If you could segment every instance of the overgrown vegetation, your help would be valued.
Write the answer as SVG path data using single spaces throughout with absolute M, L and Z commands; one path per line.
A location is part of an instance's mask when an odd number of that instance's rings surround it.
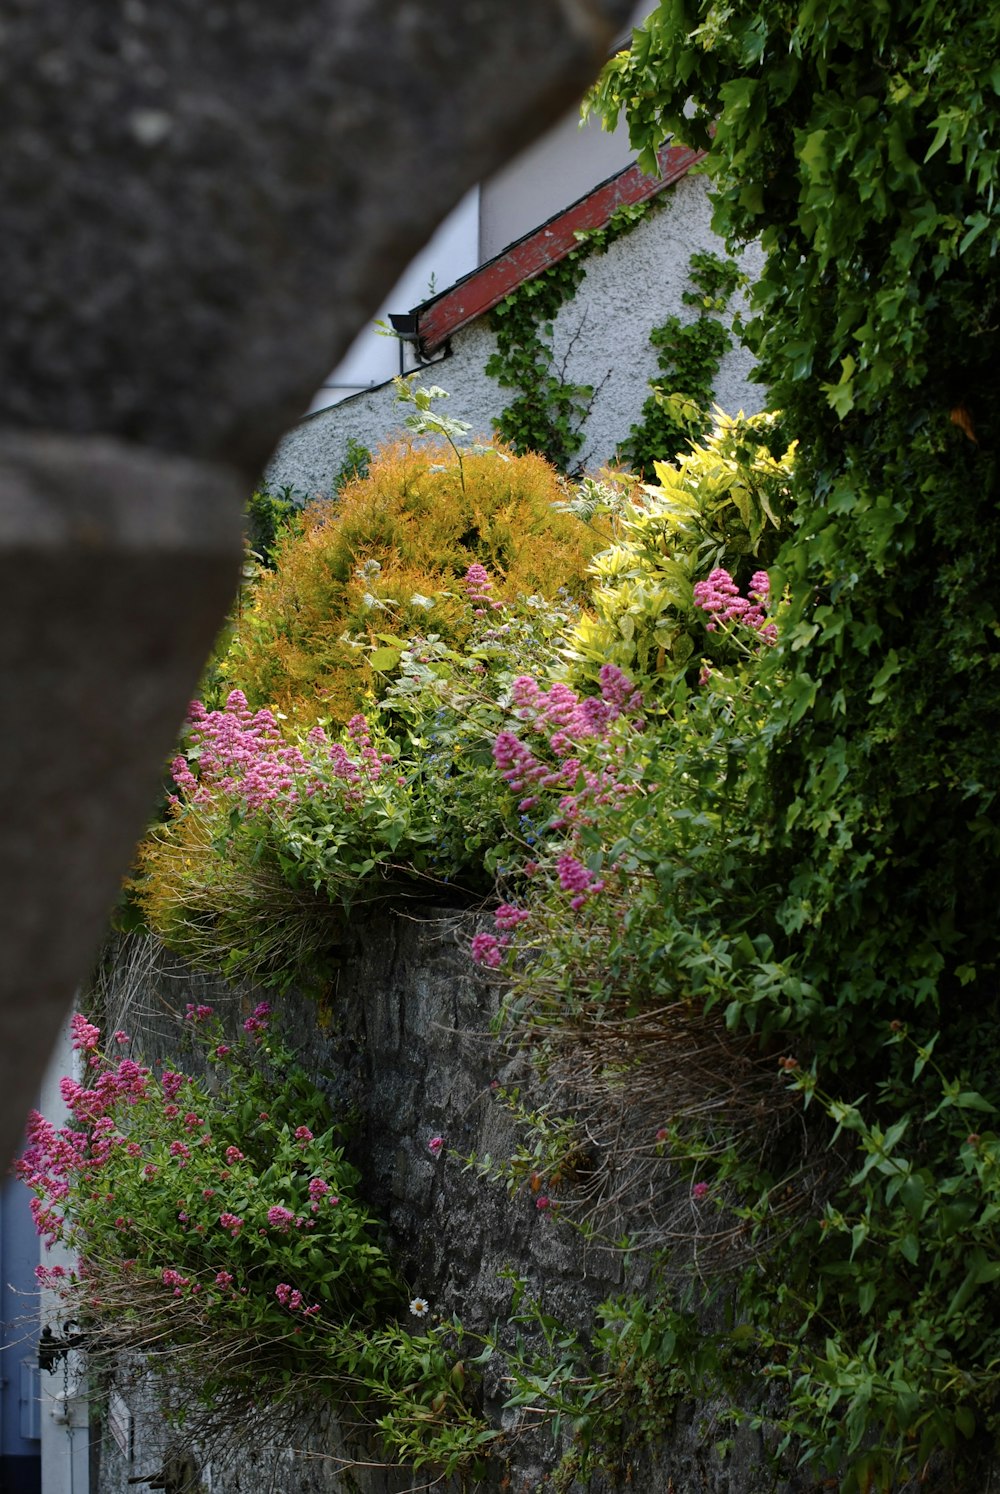
M 995 1437 L 1000 1336 L 997 935 L 993 890 L 1000 874 L 997 553 L 998 210 L 991 190 L 1000 139 L 997 7 L 831 3 L 823 7 L 668 1 L 606 72 L 591 101 L 610 123 L 623 111 L 647 165 L 667 132 L 710 150 L 718 226 L 733 247 L 760 234 L 767 258 L 748 333 L 783 416 L 726 423 L 651 484 L 615 479 L 524 500 L 526 516 L 559 498 L 567 535 L 605 524 L 605 549 L 592 560 L 593 612 L 525 599 L 515 548 L 487 551 L 493 512 L 485 496 L 473 546 L 434 535 L 420 454 L 389 456 L 395 490 L 417 494 L 425 573 L 447 575 L 437 639 L 408 611 L 418 568 L 335 624 L 386 684 L 345 738 L 305 733 L 327 675 L 286 668 L 287 721 L 253 714 L 280 697 L 261 675 L 251 704 L 199 716 L 176 770 L 182 802 L 145 864 L 148 913 L 170 937 L 172 916 L 217 949 L 266 950 L 279 980 L 301 963 L 296 910 L 226 925 L 227 888 L 196 909 L 188 894 L 260 873 L 325 909 L 432 875 L 431 845 L 449 877 L 501 879 L 494 929 L 473 939 L 471 957 L 505 984 L 503 1037 L 533 1055 L 537 1094 L 510 1097 L 527 1135 L 517 1157 L 463 1161 L 533 1191 L 537 1206 L 618 1248 L 657 1252 L 658 1279 L 675 1288 L 609 1306 L 597 1334 L 598 1361 L 539 1307 L 525 1308 L 545 1340 L 535 1362 L 520 1354 L 516 1392 L 585 1427 L 564 1474 L 587 1466 L 587 1437 L 612 1444 L 649 1395 L 660 1428 L 675 1396 L 711 1390 L 732 1417 L 761 1427 L 778 1466 L 864 1494 L 922 1481 L 975 1494 Z M 340 586 L 409 537 L 374 466 L 355 518 L 329 524 Z M 502 453 L 457 455 L 449 444 L 433 460 L 450 474 L 439 505 L 465 515 L 461 488 L 514 481 Z M 299 628 L 308 592 L 261 580 L 273 612 L 261 658 Z M 517 514 L 511 532 L 543 534 L 575 578 L 591 548 Z M 317 539 L 308 528 L 279 547 L 277 575 L 295 575 Z M 320 627 L 294 636 L 295 659 L 309 657 Z M 696 1318 L 702 1287 L 714 1298 L 711 1318 Z M 382 605 L 398 620 L 392 628 L 370 621 Z
M 710 149 L 717 228 L 734 244 L 760 235 L 767 255 L 748 334 L 798 452 L 792 530 L 771 571 L 775 591 L 787 587 L 787 613 L 757 672 L 767 705 L 735 762 L 747 795 L 733 828 L 747 837 L 743 866 L 758 888 L 744 931 L 758 955 L 726 977 L 727 1021 L 781 1047 L 794 1083 L 825 1098 L 806 1112 L 810 1133 L 845 1157 L 845 1188 L 824 1190 L 822 1208 L 806 1208 L 789 1244 L 743 1287 L 742 1307 L 782 1341 L 769 1365 L 794 1388 L 787 1440 L 808 1462 L 843 1469 L 846 1487 L 887 1488 L 992 1422 L 998 1333 L 992 1233 L 995 1203 L 976 1161 L 983 1142 L 972 1114 L 994 1114 L 997 928 L 990 891 L 997 869 L 997 614 L 990 576 L 999 535 L 996 520 L 997 210 L 992 191 L 1000 133 L 995 55 L 1000 19 L 997 7 L 790 6 L 663 4 L 606 73 L 591 102 L 610 123 L 622 111 L 647 162 L 667 132 Z M 729 915 L 699 922 L 702 942 L 736 934 Z M 931 1080 L 922 1058 L 934 1040 L 938 1072 Z M 744 1176 L 742 1206 L 752 1210 L 752 1176 Z
M 323 1097 L 271 1026 L 270 1009 L 262 1003 L 230 1040 L 208 1005 L 187 1007 L 187 1037 L 206 1079 L 168 1066 L 158 1075 L 126 1055 L 132 1039 L 120 1030 L 102 1051 L 100 1029 L 77 1014 L 72 1039 L 84 1063 L 83 1082 L 66 1077 L 61 1086 L 72 1117 L 61 1129 L 33 1114 L 26 1151 L 16 1170 L 33 1191 L 32 1210 L 40 1234 L 75 1251 L 76 1267 L 39 1266 L 38 1274 L 85 1337 L 91 1373 L 115 1374 L 126 1356 L 140 1355 L 157 1382 L 164 1414 L 194 1446 L 203 1440 L 222 1458 L 289 1433 L 324 1404 L 332 1405 L 357 1436 L 371 1435 L 391 1465 L 474 1468 L 494 1433 L 474 1407 L 478 1370 L 490 1351 L 469 1357 L 458 1322 L 421 1323 L 428 1305 L 419 1294 L 410 1299 L 407 1327 L 407 1292 L 390 1262 L 377 1222 L 358 1199 L 359 1174 L 345 1161 L 341 1136 Z

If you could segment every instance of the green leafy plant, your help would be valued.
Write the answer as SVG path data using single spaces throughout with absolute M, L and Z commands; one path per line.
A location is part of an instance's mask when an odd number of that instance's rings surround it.
M 152 830 L 140 849 L 134 892 L 149 924 L 170 947 L 198 966 L 277 984 L 325 985 L 337 958 L 344 917 L 370 904 L 405 897 L 461 899 L 487 891 L 494 876 L 537 832 L 492 771 L 492 741 L 510 720 L 509 693 L 517 672 L 549 665 L 552 639 L 571 615 L 535 597 L 507 606 L 492 601 L 492 585 L 484 567 L 471 567 L 463 586 L 470 631 L 466 647 L 458 651 L 436 636 L 379 635 L 371 655 L 373 669 L 393 672 L 380 706 L 369 718 L 358 713 L 338 734 L 318 725 L 291 742 L 269 710 L 252 711 L 241 692 L 232 692 L 222 709 L 194 707 L 183 751 L 172 767 L 178 793 L 169 819 Z
M 675 463 L 654 462 L 658 486 L 629 484 L 606 496 L 604 504 L 615 530 L 615 543 L 592 560 L 590 570 L 595 583 L 588 612 L 581 616 L 567 643 L 566 654 L 575 677 L 595 678 L 602 664 L 609 661 L 628 671 L 635 682 L 653 694 L 669 693 L 678 675 L 690 667 L 710 667 L 733 654 L 729 633 L 706 634 L 704 614 L 695 604 L 694 586 L 720 566 L 744 583 L 776 554 L 789 509 L 794 447 L 781 452 L 780 422 L 772 415 L 732 419 L 717 411 L 717 424 L 712 434 Z M 593 513 L 601 497 L 587 488 L 583 500 Z
M 681 301 L 699 311 L 694 320 L 685 321 L 675 313 L 651 331 L 649 341 L 656 350 L 661 377 L 650 381 L 651 392 L 642 407 L 641 416 L 620 448 L 620 453 L 636 470 L 649 474 L 655 464 L 683 452 L 707 435 L 710 428 L 715 379 L 724 356 L 732 345 L 732 337 L 721 320 L 736 289 L 746 282 L 735 263 L 710 252 L 695 252 L 689 262 L 690 288 L 682 294 Z
M 640 1296 L 614 1298 L 598 1305 L 590 1333 L 586 1337 L 552 1314 L 517 1275 L 506 1273 L 514 1288 L 509 1322 L 514 1331 L 512 1341 L 494 1349 L 503 1353 L 511 1388 L 505 1410 L 519 1413 L 521 1425 L 548 1426 L 556 1443 L 572 1440 L 551 1477 L 553 1489 L 568 1491 L 579 1481 L 601 1476 L 629 1475 L 630 1459 L 635 1450 L 662 1441 L 671 1431 L 679 1399 L 707 1391 L 717 1364 L 713 1342 L 700 1330 L 695 1313 L 678 1309 L 665 1295 L 652 1303 Z
M 230 1042 L 208 1006 L 188 1006 L 187 1034 L 208 1073 L 203 1079 L 169 1066 L 159 1075 L 122 1053 L 131 1041 L 124 1032 L 114 1034 L 115 1054 L 101 1052 L 99 1029 L 78 1014 L 73 1020 L 74 1043 L 85 1066 L 82 1078 L 61 1081 L 72 1121 L 60 1129 L 36 1114 L 30 1120 L 28 1149 L 16 1168 L 33 1192 L 32 1208 L 39 1233 L 76 1251 L 77 1268 L 40 1267 L 38 1273 L 84 1336 L 92 1368 L 110 1368 L 123 1355 L 141 1355 L 188 1441 L 217 1448 L 238 1430 L 243 1447 L 249 1430 L 260 1425 L 270 1440 L 287 1433 L 318 1400 L 378 1434 L 386 1458 L 436 1466 L 445 1474 L 474 1465 L 495 1435 L 470 1404 L 478 1366 L 466 1356 L 461 1323 L 445 1320 L 414 1332 L 398 1320 L 407 1303 L 405 1289 L 382 1244 L 380 1225 L 359 1199 L 359 1176 L 344 1158 L 342 1142 L 322 1096 L 271 1028 L 269 1008 L 261 1003 Z M 409 1310 L 418 1320 L 429 1313 L 426 1300 L 414 1296 Z

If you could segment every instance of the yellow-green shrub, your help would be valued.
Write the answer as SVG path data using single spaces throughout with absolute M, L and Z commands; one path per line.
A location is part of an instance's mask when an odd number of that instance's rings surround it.
M 257 706 L 270 705 L 303 723 L 323 715 L 342 722 L 380 690 L 370 659 L 371 649 L 389 643 L 375 661 L 392 670 L 392 643 L 418 633 L 437 634 L 455 646 L 463 643 L 470 624 L 461 581 L 471 563 L 488 569 L 498 601 L 521 594 L 555 595 L 562 587 L 582 598 L 588 561 L 608 538 L 598 528 L 554 507 L 564 495 L 556 471 L 539 455 L 516 456 L 501 444 L 462 452 L 461 465 L 446 443 L 415 446 L 404 441 L 381 450 L 366 475 L 348 483 L 337 502 L 317 503 L 305 511 L 300 528 L 278 540 L 274 571 L 262 574 L 240 619 L 221 672 Z
M 595 678 L 601 665 L 611 661 L 645 687 L 674 679 L 696 652 L 709 652 L 704 613 L 696 612 L 692 586 L 717 567 L 727 568 L 738 581 L 748 581 L 750 572 L 767 566 L 777 550 L 781 520 L 787 509 L 794 448 L 775 456 L 771 450 L 778 442 L 777 416 L 729 417 L 718 411 L 714 433 L 673 464 L 654 463 L 658 486 L 636 483 L 612 504 L 617 541 L 594 558 L 589 571 L 594 580 L 589 606 L 570 636 L 567 652 L 572 672 L 581 678 Z

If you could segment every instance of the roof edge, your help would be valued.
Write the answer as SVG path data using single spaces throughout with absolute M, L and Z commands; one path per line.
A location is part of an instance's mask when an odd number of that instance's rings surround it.
M 603 227 L 619 207 L 643 202 L 665 190 L 705 157 L 706 151 L 665 144 L 657 154 L 659 175 L 648 175 L 635 163 L 616 174 L 437 296 L 414 309 L 413 315 L 422 353 L 433 354 L 454 333 L 486 313 L 520 285 L 563 258 L 578 246 L 579 233 Z

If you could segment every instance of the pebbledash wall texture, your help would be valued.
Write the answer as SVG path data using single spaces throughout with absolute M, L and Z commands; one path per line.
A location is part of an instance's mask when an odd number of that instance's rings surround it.
M 689 263 L 692 253 L 724 253 L 724 246 L 711 229 L 711 211 L 703 178 L 687 174 L 662 193 L 654 210 L 630 231 L 587 260 L 583 283 L 557 314 L 553 326 L 554 371 L 566 382 L 592 385 L 596 392 L 584 426 L 584 443 L 574 461 L 582 470 L 595 471 L 608 462 L 639 416 L 650 380 L 658 374 L 655 351 L 648 340 L 651 329 L 673 313 L 692 321 L 699 313 L 681 301 L 689 285 Z M 284 437 L 267 468 L 266 481 L 273 491 L 288 486 L 308 496 L 329 496 L 351 441 L 374 450 L 402 425 L 391 382 L 353 397 L 303 420 Z M 447 413 L 470 424 L 472 437 L 489 437 L 497 416 L 515 395 L 486 374 L 485 367 L 497 344 L 486 314 L 452 335 L 447 356 L 439 356 L 423 370 L 423 382 L 440 384 L 451 395 Z M 757 413 L 765 403 L 765 390 L 749 380 L 753 364 L 748 352 L 736 343 L 726 355 L 715 383 L 715 401 L 728 413 Z M 761 262 L 759 247 L 751 244 L 743 252 L 739 267 L 753 279 Z
M 314 1002 L 289 994 L 280 1003 L 281 1024 L 337 1106 L 353 1105 L 359 1118 L 352 1160 L 361 1168 L 367 1200 L 388 1224 L 392 1245 L 412 1290 L 428 1299 L 432 1313 L 458 1314 L 469 1328 L 488 1330 L 509 1316 L 511 1287 L 505 1269 L 524 1277 L 549 1312 L 586 1331 L 598 1303 L 629 1286 L 619 1256 L 585 1245 L 577 1234 L 539 1210 L 528 1192 L 508 1198 L 505 1188 L 464 1169 L 447 1153 L 509 1155 L 513 1135 L 507 1110 L 494 1098 L 491 1082 L 516 1083 L 516 1063 L 502 1058 L 488 1029 L 499 995 L 467 957 L 469 937 L 482 924 L 474 914 L 436 911 L 422 914 L 389 913 L 351 934 L 331 1017 L 323 1020 Z M 433 1474 L 380 1467 L 377 1451 L 347 1447 L 333 1418 L 305 1419 L 295 1450 L 266 1445 L 242 1446 L 235 1460 L 224 1463 L 208 1449 L 189 1449 L 163 1423 L 140 1365 L 122 1364 L 116 1387 L 105 1387 L 95 1494 L 129 1494 L 138 1486 L 182 1494 L 397 1494 L 431 1485 L 452 1494 L 470 1484 L 435 1482 Z M 662 1443 L 630 1454 L 616 1474 L 558 1486 L 564 1491 L 642 1491 L 652 1494 L 774 1494 L 760 1434 L 722 1424 L 710 1403 L 680 1405 Z M 209 1001 L 236 1026 L 259 995 L 194 975 L 171 960 L 156 943 L 132 935 L 122 942 L 107 969 L 100 997 L 108 1027 L 128 1025 L 151 1061 L 176 1052 L 180 1014 L 188 1001 Z M 524 1433 L 523 1412 L 503 1411 L 502 1360 L 495 1359 L 485 1380 L 486 1409 L 507 1434 L 488 1476 L 471 1487 L 512 1494 L 546 1489 L 566 1443 L 557 1446 L 548 1431 Z M 440 1134 L 447 1143 L 442 1156 L 430 1156 L 426 1140 Z M 803 1494 L 812 1484 L 782 1483 L 782 1494 Z M 115 1427 L 108 1425 L 107 1406 L 113 1402 Z

